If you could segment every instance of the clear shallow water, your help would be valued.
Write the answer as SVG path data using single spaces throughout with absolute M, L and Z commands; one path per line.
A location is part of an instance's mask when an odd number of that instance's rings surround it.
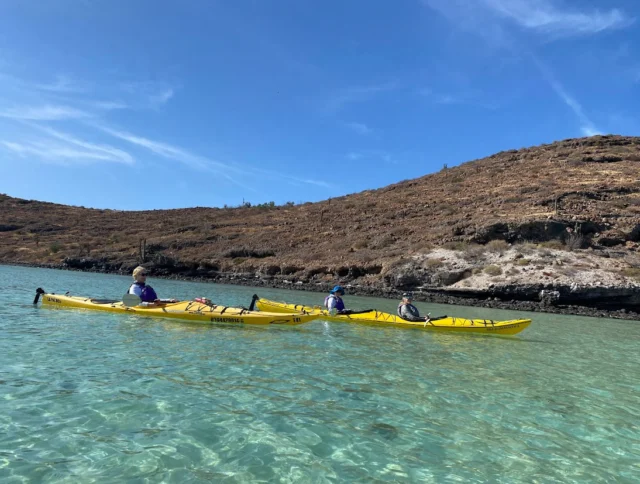
M 0 288 L 7 304 L 0 306 L 0 482 L 505 482 L 635 482 L 640 476 L 640 323 L 587 318 L 534 314 L 532 326 L 515 338 L 450 335 L 395 328 L 385 329 L 316 321 L 299 327 L 201 326 L 129 316 L 32 307 L 31 303 L 36 286 L 50 291 L 116 298 L 126 291 L 130 279 L 125 277 L 0 266 Z M 161 297 L 209 297 L 227 304 L 248 306 L 255 289 L 231 286 L 150 280 Z M 507 320 L 524 313 L 419 304 L 422 311 Z M 262 297 L 318 304 L 325 295 L 260 289 Z M 350 307 L 395 310 L 396 301 L 346 296 Z

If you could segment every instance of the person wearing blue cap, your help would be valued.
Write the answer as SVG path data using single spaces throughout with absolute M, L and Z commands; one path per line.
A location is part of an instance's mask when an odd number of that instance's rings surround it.
M 324 307 L 332 313 L 344 314 L 348 312 L 345 307 L 342 297 L 346 291 L 341 286 L 337 285 L 331 290 L 329 295 L 325 298 L 324 303 Z

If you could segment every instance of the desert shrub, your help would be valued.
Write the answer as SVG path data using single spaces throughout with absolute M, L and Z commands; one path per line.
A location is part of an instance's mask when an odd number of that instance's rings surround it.
M 54 254 L 58 253 L 63 247 L 63 246 L 60 242 L 56 241 L 55 241 L 51 243 L 49 247 L 50 252 Z
M 237 257 L 233 259 L 233 264 L 238 265 L 239 265 L 246 261 L 248 259 L 241 257 Z
M 559 250 L 563 250 L 565 249 L 565 245 L 561 241 L 557 239 L 552 239 L 554 240 L 551 240 L 540 243 L 540 247 L 547 248 L 545 249 Z
M 427 259 L 425 262 L 427 268 L 434 269 L 442 266 L 443 265 L 443 261 L 439 259 Z
M 519 259 L 516 261 L 516 265 L 521 266 L 526 266 L 530 264 L 530 259 L 522 258 L 524 259 Z
M 611 200 L 611 205 L 616 208 L 623 209 L 627 208 L 629 204 L 627 200 L 625 199 L 617 199 L 612 201 Z
M 468 244 L 463 251 L 462 257 L 466 260 L 471 261 L 480 259 L 484 255 L 486 251 L 486 247 L 476 244 Z
M 353 247 L 358 250 L 365 249 L 368 247 L 368 242 L 366 239 L 363 239 L 356 241 Z
M 536 244 L 529 242 L 521 242 L 516 245 L 516 248 L 523 254 L 530 254 L 538 250 L 538 248 Z
M 171 268 L 177 268 L 180 264 L 178 260 L 170 256 L 160 253 L 157 254 L 155 254 L 151 257 L 151 261 L 152 261 L 156 267 Z
M 612 155 L 603 155 L 599 157 L 593 157 L 589 156 L 583 157 L 582 161 L 585 162 L 608 163 L 613 163 L 623 161 L 623 157 Z
M 394 244 L 396 239 L 390 234 L 385 234 L 387 235 L 382 235 L 375 238 L 368 244 L 369 248 L 374 249 L 384 249 Z
M 484 268 L 484 272 L 489 275 L 493 277 L 497 276 L 502 274 L 502 270 L 499 266 L 493 265 L 489 265 Z
M 431 252 L 434 248 L 434 246 L 431 242 L 425 241 L 420 241 L 411 245 L 411 248 L 414 252 L 427 253 Z
M 580 234 L 574 233 L 570 233 L 565 240 L 565 246 L 567 250 L 571 251 L 584 248 L 586 242 L 585 237 Z
M 539 187 L 534 185 L 530 186 L 527 186 L 520 189 L 520 193 L 522 194 L 526 194 L 536 192 L 539 190 Z
M 254 205 L 255 208 L 273 208 L 275 207 L 275 203 L 274 201 L 270 201 L 270 202 L 261 203 L 261 204 Z
M 566 277 L 572 278 L 576 276 L 577 275 L 579 271 L 573 268 L 564 268 L 558 271 L 558 272 Z
M 179 227 L 175 229 L 175 233 L 198 232 L 200 228 L 200 226 L 196 225 L 189 225 L 191 226 L 187 226 Z
M 265 249 L 251 249 L 243 247 L 236 247 L 226 251 L 223 256 L 227 258 L 264 258 L 274 256 L 275 252 L 271 250 Z
M 212 261 L 208 261 L 204 260 L 206 261 L 200 261 L 200 262 L 198 266 L 198 270 L 205 271 L 220 271 L 220 263 L 214 260 Z
M 291 275 L 304 270 L 303 268 L 295 266 L 289 265 L 284 265 L 282 266 L 281 267 L 281 274 L 286 275 Z
M 456 214 L 457 212 L 456 208 L 452 207 L 445 207 L 442 211 L 442 215 L 446 216 L 450 216 Z
M 472 269 L 472 274 L 475 275 L 479 274 L 483 272 L 483 269 L 479 267 L 476 267 Z
M 367 263 L 372 261 L 376 259 L 377 258 L 373 257 L 370 253 L 365 253 L 359 252 L 354 256 L 356 260 L 362 263 Z
M 501 253 L 509 249 L 509 245 L 506 241 L 502 240 L 490 240 L 486 245 L 487 250 L 494 252 L 498 252 Z
M 457 251 L 466 251 L 469 245 L 468 243 L 461 241 L 450 241 L 452 242 L 447 242 L 442 245 L 442 247 L 448 250 Z
M 23 227 L 17 225 L 11 224 L 0 224 L 0 232 L 6 232 L 18 230 Z
M 640 280 L 640 268 L 634 268 L 630 267 L 622 270 L 621 273 L 625 277 L 637 280 Z
M 384 256 L 387 257 L 391 258 L 400 256 L 405 255 L 405 251 L 403 250 L 398 250 L 400 249 L 396 250 L 393 250 L 385 252 Z

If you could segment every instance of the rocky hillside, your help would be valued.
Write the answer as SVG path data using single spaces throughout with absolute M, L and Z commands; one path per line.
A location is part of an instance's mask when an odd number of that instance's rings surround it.
M 216 279 L 236 274 L 277 284 L 295 283 L 328 285 L 338 281 L 362 288 L 394 289 L 464 287 L 460 281 L 473 280 L 473 269 L 484 271 L 484 266 L 452 269 L 444 256 L 437 261 L 428 255 L 438 248 L 455 251 L 482 264 L 484 253 L 492 247 L 504 251 L 516 247 L 514 257 L 528 258 L 517 250 L 518 243 L 546 251 L 573 251 L 586 257 L 614 258 L 619 264 L 606 270 L 622 277 L 616 284 L 633 284 L 640 230 L 640 137 L 600 136 L 581 139 L 572 139 L 528 149 L 508 151 L 391 186 L 316 203 L 280 207 L 202 208 L 133 212 L 87 209 L 0 196 L 0 262 L 44 264 L 89 270 L 128 272 L 142 260 L 157 274 Z M 508 285 L 510 278 L 495 274 L 497 279 Z M 554 282 L 551 276 L 541 284 Z

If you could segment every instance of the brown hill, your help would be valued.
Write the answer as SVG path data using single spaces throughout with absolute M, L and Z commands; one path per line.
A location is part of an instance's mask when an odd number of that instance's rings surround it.
M 320 202 L 281 207 L 201 208 L 136 212 L 88 209 L 0 196 L 0 262 L 62 265 L 83 269 L 127 272 L 142 260 L 157 274 L 218 278 L 223 273 L 241 273 L 273 280 L 331 283 L 338 281 L 364 286 L 411 287 L 452 283 L 433 277 L 436 268 L 420 266 L 420 277 L 398 275 L 397 268 L 412 257 L 432 250 L 436 245 L 459 250 L 500 240 L 510 243 L 544 243 L 562 248 L 616 249 L 632 255 L 640 238 L 640 137 L 599 136 L 582 139 L 572 139 L 528 149 L 507 151 L 423 177 L 382 188 Z

